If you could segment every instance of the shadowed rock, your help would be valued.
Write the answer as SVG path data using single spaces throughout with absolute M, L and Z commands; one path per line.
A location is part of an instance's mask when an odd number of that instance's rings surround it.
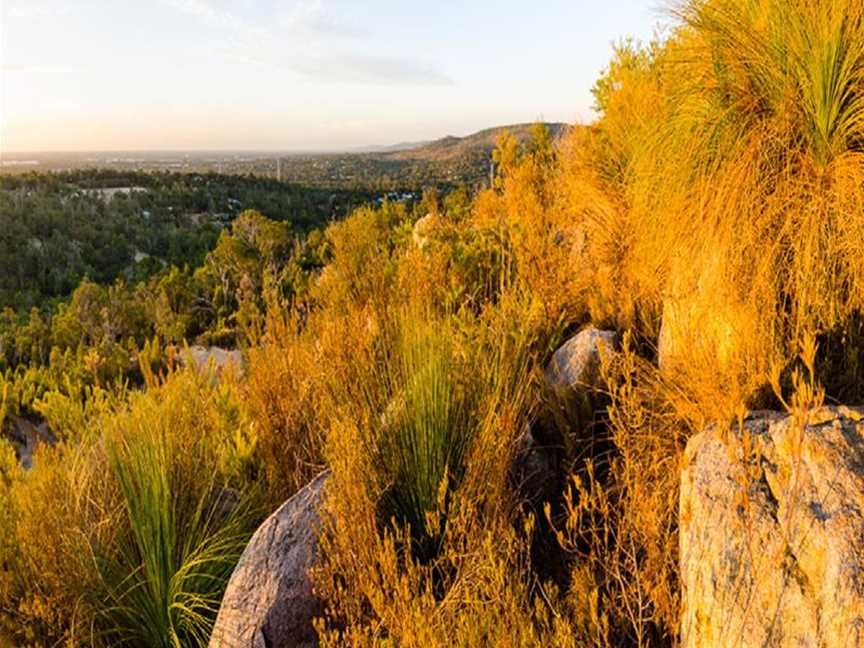
M 254 534 L 238 563 L 226 589 L 210 642 L 211 648 L 281 648 L 315 646 L 318 640 L 311 621 L 322 612 L 321 604 L 313 595 L 308 570 L 314 563 L 317 550 L 318 509 L 327 475 L 326 471 L 301 489 L 266 520 Z
M 54 445 L 58 440 L 45 421 L 38 424 L 19 416 L 12 416 L 11 421 L 11 429 L 9 433 L 9 437 L 16 449 L 16 454 L 23 468 L 28 470 L 32 468 L 34 452 L 40 444 Z

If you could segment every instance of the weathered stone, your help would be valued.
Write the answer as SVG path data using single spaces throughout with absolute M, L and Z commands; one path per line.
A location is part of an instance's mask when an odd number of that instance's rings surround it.
M 756 413 L 729 433 L 715 426 L 693 437 L 687 445 L 680 494 L 680 553 L 682 589 L 681 645 L 691 648 L 727 646 L 841 648 L 864 646 L 864 416 L 860 411 L 842 407 L 825 407 L 811 413 L 805 425 L 779 413 Z
M 604 353 L 613 353 L 616 335 L 613 331 L 602 330 L 589 326 L 572 337 L 555 352 L 545 370 L 546 381 L 554 387 L 577 390 L 596 389 L 604 387 L 601 372 L 601 347 Z
M 313 594 L 308 572 L 316 557 L 317 549 L 318 510 L 327 476 L 326 471 L 296 493 L 265 521 L 253 536 L 238 563 L 226 589 L 210 642 L 211 648 L 291 648 L 317 645 L 317 638 L 311 621 L 322 612 L 321 604 Z
M 412 238 L 415 245 L 422 249 L 428 242 L 429 237 L 432 233 L 440 224 L 440 217 L 432 213 L 428 213 L 415 222 L 412 232 Z
M 560 471 L 559 464 L 558 449 L 539 443 L 534 437 L 527 425 L 522 434 L 516 440 L 510 472 L 510 476 L 516 492 L 532 506 L 540 506 L 551 499 L 557 493 Z
M 190 362 L 198 371 L 208 371 L 212 368 L 218 377 L 231 366 L 242 375 L 243 361 L 241 351 L 234 349 L 225 349 L 217 347 L 190 346 L 187 352 L 181 354 L 180 358 L 184 365 Z

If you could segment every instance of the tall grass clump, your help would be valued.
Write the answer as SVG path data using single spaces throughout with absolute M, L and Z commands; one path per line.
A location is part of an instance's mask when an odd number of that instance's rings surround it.
M 677 3 L 673 12 L 679 21 L 666 40 L 643 48 L 631 42 L 622 44 L 595 92 L 602 116 L 590 131 L 575 133 L 562 152 L 559 202 L 588 235 L 579 272 L 594 287 L 588 297 L 594 318 L 615 323 L 660 346 L 660 359 L 686 383 L 707 384 L 707 375 L 719 387 L 698 397 L 709 406 L 725 393 L 723 409 L 764 392 L 772 365 L 793 363 L 801 335 L 838 336 L 851 332 L 861 304 L 861 262 L 854 243 L 861 237 L 862 177 L 861 153 L 862 113 L 861 80 L 864 69 L 864 32 L 861 3 L 854 0 L 707 0 Z
M 240 408 L 234 386 L 230 382 L 207 384 L 212 377 L 187 370 L 152 384 L 146 393 L 131 395 L 129 406 L 104 422 L 103 429 L 109 468 L 116 482 L 123 514 L 119 533 L 113 543 L 93 548 L 107 601 L 96 620 L 109 644 L 135 646 L 206 646 L 226 583 L 254 527 L 256 487 L 245 481 L 250 471 L 238 468 L 246 443 L 238 441 L 236 427 L 248 425 Z M 244 494 L 234 489 L 242 485 Z
M 532 375 L 524 333 L 503 304 L 469 320 L 413 305 L 378 327 L 378 333 L 364 349 L 358 349 L 354 366 L 359 368 L 335 394 L 342 407 L 328 434 L 327 457 L 333 472 L 323 513 L 322 563 L 314 573 L 317 589 L 327 602 L 327 613 L 318 626 L 323 645 L 376 645 L 385 640 L 402 646 L 495 645 L 512 641 L 517 645 L 534 645 L 555 634 L 548 608 L 542 621 L 533 621 L 538 594 L 530 575 L 530 537 L 507 479 L 515 443 L 530 416 Z M 359 376 L 366 381 L 362 389 L 353 389 Z
M 370 431 L 367 443 L 384 487 L 382 515 L 385 520 L 393 516 L 401 523 L 409 525 L 416 540 L 415 553 L 429 556 L 441 530 L 428 527 L 427 514 L 447 504 L 441 500 L 440 491 L 458 484 L 464 475 L 465 454 L 476 434 L 475 416 L 478 394 L 471 386 L 473 367 L 466 366 L 457 355 L 456 341 L 446 322 L 427 321 L 423 314 L 403 314 L 398 321 L 394 349 L 385 353 L 382 369 L 384 373 L 384 392 L 389 401 L 381 415 L 380 426 Z
M 99 558 L 100 572 L 109 596 L 99 615 L 110 645 L 179 647 L 207 645 L 225 585 L 249 538 L 251 521 L 242 501 L 231 501 L 235 496 L 220 490 L 212 475 L 197 475 L 194 490 L 171 474 L 170 443 L 158 430 L 154 436 L 111 440 L 109 447 L 109 465 L 119 485 L 129 532 Z
M 86 411 L 85 437 L 39 451 L 32 470 L 0 483 L 0 497 L 10 505 L 5 516 L 13 538 L 4 543 L 0 576 L 0 622 L 15 640 L 26 645 L 78 644 L 100 646 L 205 646 L 229 575 L 261 516 L 262 488 L 257 483 L 257 461 L 248 450 L 255 440 L 236 385 L 227 374 L 219 381 L 190 369 L 150 377 L 147 391 L 129 392 L 122 401 L 101 401 L 101 407 Z M 50 420 L 61 421 L 51 413 L 69 408 L 56 400 L 47 406 Z
M 751 409 L 783 406 L 779 391 L 793 387 L 802 340 L 817 339 L 819 352 L 812 361 L 825 385 L 827 399 L 861 400 L 862 261 L 856 245 L 864 233 L 864 169 L 862 165 L 864 45 L 864 3 L 854 0 L 685 0 L 674 5 L 676 23 L 665 39 L 646 47 L 624 42 L 594 93 L 602 116 L 592 128 L 573 133 L 560 151 L 557 203 L 587 235 L 572 267 L 590 287 L 585 299 L 592 318 L 628 332 L 633 343 L 608 373 L 610 454 L 595 458 L 597 471 L 577 474 L 562 542 L 575 556 L 574 583 L 593 564 L 593 582 L 610 629 L 600 644 L 674 644 L 678 624 L 677 533 L 676 507 L 680 458 L 687 439 L 709 421 L 732 422 Z

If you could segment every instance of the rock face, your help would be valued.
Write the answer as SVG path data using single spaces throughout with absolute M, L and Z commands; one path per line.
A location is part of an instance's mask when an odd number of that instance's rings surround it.
M 224 370 L 230 365 L 234 366 L 236 370 L 242 374 L 243 366 L 242 353 L 238 350 L 224 349 L 219 347 L 190 346 L 188 352 L 181 355 L 181 361 L 185 364 L 190 361 L 199 371 L 206 371 L 210 369 L 211 364 L 217 376 L 221 375 Z
M 227 587 L 210 641 L 211 648 L 281 648 L 315 646 L 318 641 L 311 621 L 322 612 L 320 602 L 314 597 L 307 571 L 313 565 L 317 550 L 318 509 L 327 475 L 326 471 L 300 490 L 267 519 L 255 533 L 240 559 Z
M 757 413 L 729 433 L 713 427 L 693 437 L 687 445 L 680 495 L 680 555 L 683 592 L 681 631 L 682 645 L 692 648 L 725 646 L 843 648 L 864 646 L 864 413 L 846 407 L 826 407 L 811 412 L 805 423 L 778 413 Z
M 550 499 L 557 491 L 559 479 L 560 461 L 559 453 L 555 447 L 550 447 L 535 439 L 531 430 L 527 427 L 516 441 L 510 473 L 513 484 L 517 492 L 524 497 L 529 505 L 538 507 Z
M 413 227 L 412 236 L 413 242 L 421 249 L 425 247 L 431 234 L 438 226 L 440 222 L 440 218 L 433 213 L 429 213 L 417 220 Z
M 554 387 L 579 391 L 602 387 L 602 377 L 600 371 L 600 348 L 604 349 L 606 353 L 613 353 L 616 336 L 615 332 L 602 330 L 589 326 L 578 333 L 562 345 L 553 355 L 545 371 L 546 380 Z

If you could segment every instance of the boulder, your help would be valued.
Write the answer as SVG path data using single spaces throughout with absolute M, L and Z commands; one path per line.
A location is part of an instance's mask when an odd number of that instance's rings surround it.
M 781 413 L 756 413 L 731 430 L 715 426 L 693 437 L 687 445 L 680 491 L 680 560 L 682 589 L 681 643 L 683 647 L 807 647 L 832 648 L 864 646 L 864 415 L 861 410 L 842 407 L 826 407 L 811 411 L 803 422 Z
M 440 224 L 440 217 L 432 213 L 428 213 L 415 222 L 412 233 L 412 238 L 415 245 L 421 249 L 425 247 L 428 242 L 429 237 L 432 233 Z
M 308 571 L 315 561 L 317 549 L 318 510 L 328 473 L 324 472 L 289 499 L 260 526 L 244 551 L 228 583 L 210 641 L 211 648 L 285 648 L 317 645 L 317 637 L 311 622 L 324 611 L 313 593 Z
M 243 370 L 243 361 L 241 352 L 236 349 L 226 349 L 219 347 L 206 347 L 197 345 L 189 347 L 187 352 L 181 354 L 180 359 L 185 366 L 190 363 L 199 371 L 209 371 L 211 366 L 217 376 L 221 376 L 228 366 L 233 366 L 241 375 Z
M 515 442 L 510 470 L 510 477 L 515 491 L 531 506 L 540 509 L 544 503 L 550 500 L 559 490 L 560 460 L 558 448 L 539 442 L 534 436 L 531 429 L 526 426 Z
M 600 330 L 593 326 L 589 326 L 572 337 L 556 350 L 545 370 L 545 376 L 548 383 L 555 388 L 579 391 L 600 389 L 604 387 L 600 368 L 601 348 L 607 353 L 613 353 L 617 335 L 612 331 Z

